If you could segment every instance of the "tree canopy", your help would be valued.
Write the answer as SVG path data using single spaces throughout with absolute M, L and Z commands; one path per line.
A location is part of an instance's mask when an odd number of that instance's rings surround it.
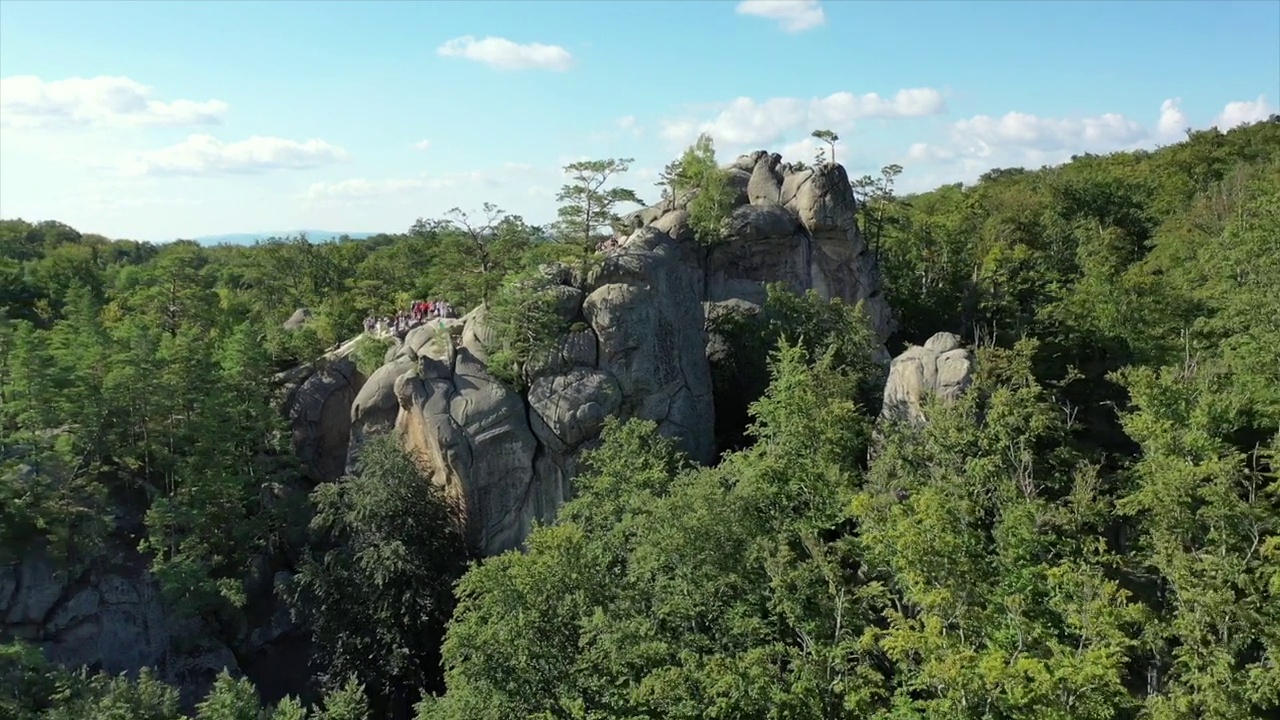
M 757 316 L 714 319 L 709 329 L 730 347 L 714 382 L 734 390 L 717 464 L 695 467 L 652 422 L 611 418 L 573 482 L 573 498 L 518 551 L 469 563 L 447 502 L 389 437 L 365 446 L 352 476 L 313 488 L 289 453 L 272 376 L 360 332 L 362 318 L 426 296 L 486 309 L 500 345 L 490 362 L 512 384 L 564 328 L 539 265 L 569 249 L 585 259 L 634 193 L 614 186 L 629 159 L 570 164 L 560 225 L 548 233 L 491 205 L 417 222 L 403 233 L 322 243 L 292 237 L 241 247 L 111 241 L 55 222 L 0 220 L 0 561 L 10 564 L 38 545 L 73 570 L 122 542 L 141 550 L 174 610 L 233 633 L 243 626 L 252 559 L 301 549 L 289 597 L 315 645 L 318 697 L 263 703 L 251 681 L 225 674 L 190 708 L 150 669 L 126 678 L 55 667 L 31 644 L 0 643 L 0 716 L 28 720 L 176 720 L 185 708 L 202 720 L 692 719 L 1221 720 L 1276 717 L 1280 707 L 1280 364 L 1280 117 L 1227 132 L 1204 131 L 1157 150 L 1076 157 L 1060 167 L 991 170 L 974 183 L 899 196 L 896 165 L 855 182 L 860 229 L 877 256 L 898 326 L 891 352 L 950 330 L 976 349 L 974 385 L 954 403 L 930 402 L 922 424 L 879 420 L 883 355 L 859 307 L 773 288 Z M 697 238 L 709 248 L 726 232 L 721 178 L 710 138 L 700 139 L 662 175 L 665 197 L 687 196 Z M 282 327 L 299 306 L 313 311 L 301 328 Z

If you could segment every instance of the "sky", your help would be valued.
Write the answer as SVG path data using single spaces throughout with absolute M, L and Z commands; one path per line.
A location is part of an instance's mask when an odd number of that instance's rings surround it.
M 1183 139 L 1186 128 L 1231 127 L 1280 111 L 1280 0 L 1142 2 L 757 0 L 395 1 L 164 2 L 0 0 L 0 218 L 57 219 L 82 231 L 152 242 L 226 233 L 290 231 L 303 228 L 356 232 L 403 232 L 419 217 L 438 218 L 455 206 L 472 212 L 488 201 L 535 224 L 553 221 L 565 164 L 583 159 L 634 158 L 620 182 L 653 203 L 657 172 L 703 131 L 713 136 L 721 163 L 756 148 L 780 152 L 787 160 L 813 161 L 815 128 L 838 132 L 837 158 L 854 178 L 899 163 L 904 193 L 975 179 L 990 168 L 1058 164 L 1074 154 L 1154 147 Z

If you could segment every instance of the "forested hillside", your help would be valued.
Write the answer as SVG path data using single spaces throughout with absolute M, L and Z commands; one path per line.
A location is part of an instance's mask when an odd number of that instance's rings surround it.
M 736 351 L 744 368 L 767 361 L 768 387 L 751 405 L 744 440 L 710 468 L 693 465 L 650 422 L 610 422 L 555 523 L 534 529 L 525 552 L 469 559 L 444 496 L 393 442 L 371 444 L 352 477 L 314 487 L 290 453 L 275 376 L 362 332 L 362 321 L 425 298 L 508 309 L 501 332 L 521 363 L 538 349 L 525 272 L 555 258 L 589 265 L 603 222 L 582 218 L 571 181 L 560 226 L 539 229 L 494 207 L 418 222 L 403 234 L 317 243 L 299 237 L 247 246 L 152 245 L 85 234 L 56 222 L 0 221 L 0 565 L 42 546 L 72 575 L 125 546 L 142 552 L 171 605 L 232 642 L 252 620 L 252 570 L 261 557 L 295 571 L 287 595 L 293 617 L 311 636 L 314 686 L 295 698 L 261 697 L 248 680 L 221 676 L 193 713 L 204 720 L 395 719 L 879 718 L 1232 720 L 1280 716 L 1280 361 L 1280 117 L 1227 132 L 1201 131 L 1158 151 L 1077 157 L 1059 168 L 992 170 L 974 184 L 901 197 L 892 188 L 900 167 L 857 181 L 859 226 L 879 264 L 898 329 L 888 342 L 892 354 L 948 330 L 975 348 L 978 374 L 959 402 L 929 406 L 925 423 L 876 421 L 882 376 L 875 338 L 857 307 L 775 295 Z M 178 692 L 149 674 L 126 680 L 55 667 L 9 625 L 0 650 L 0 718 L 173 720 L 183 711 Z M 695 147 L 673 171 L 670 195 L 700 190 L 699 242 L 715 243 L 717 179 Z M 300 328 L 284 324 L 302 306 L 313 314 Z

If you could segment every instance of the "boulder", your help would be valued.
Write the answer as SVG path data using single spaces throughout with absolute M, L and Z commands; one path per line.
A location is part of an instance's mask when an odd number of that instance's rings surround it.
M 297 309 L 283 324 L 283 328 L 287 330 L 295 330 L 299 329 L 312 319 L 313 313 L 309 308 L 303 307 Z
M 970 386 L 974 369 L 974 359 L 970 351 L 962 346 L 961 338 L 951 333 L 941 332 L 929 338 L 923 346 L 911 346 L 892 360 L 883 396 L 881 418 L 888 421 L 922 423 L 926 420 L 923 409 L 930 395 L 935 396 L 947 403 L 954 402 Z
M 351 425 L 351 408 L 365 379 L 358 371 L 354 362 L 347 357 L 320 363 L 288 396 L 285 403 L 285 413 L 290 425 L 293 450 L 302 462 L 307 474 L 316 482 L 334 480 L 341 476 L 346 466 Z
M 14 563 L 0 567 L 0 642 L 19 639 L 35 644 L 53 662 L 70 669 L 85 668 L 110 674 L 133 673 L 144 667 L 154 668 L 159 678 L 180 688 L 183 704 L 189 708 L 206 693 L 220 671 L 242 672 L 236 656 L 271 651 L 276 644 L 300 638 L 301 633 L 270 586 L 250 599 L 245 613 L 250 616 L 268 613 L 276 616 L 270 628 L 247 627 L 243 644 L 225 636 L 199 619 L 180 615 L 165 601 L 156 578 L 150 574 L 148 561 L 123 534 L 110 536 L 98 556 L 85 563 L 67 566 L 55 561 L 42 544 L 33 545 Z M 306 688 L 310 676 L 305 659 L 291 672 L 277 673 L 283 692 L 297 693 Z

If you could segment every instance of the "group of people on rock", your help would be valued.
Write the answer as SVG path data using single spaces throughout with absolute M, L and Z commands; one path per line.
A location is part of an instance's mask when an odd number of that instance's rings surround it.
M 603 253 L 609 253 L 618 250 L 621 246 L 622 238 L 617 235 L 612 235 L 597 242 L 597 250 Z
M 394 316 L 386 317 L 369 316 L 364 319 L 364 329 L 366 333 L 382 335 L 390 334 L 398 336 L 432 319 L 456 318 L 455 309 L 445 300 L 429 300 L 427 301 L 414 301 L 407 310 L 398 311 Z

